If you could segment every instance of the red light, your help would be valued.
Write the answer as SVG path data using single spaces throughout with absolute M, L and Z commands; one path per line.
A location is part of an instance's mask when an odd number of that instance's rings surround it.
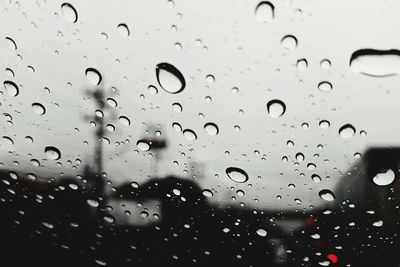
M 338 260 L 338 257 L 334 254 L 328 254 L 327 257 L 333 264 L 336 264 Z
M 314 221 L 315 223 L 314 218 L 310 217 L 309 217 L 306 219 L 306 224 L 310 226 L 314 225 Z

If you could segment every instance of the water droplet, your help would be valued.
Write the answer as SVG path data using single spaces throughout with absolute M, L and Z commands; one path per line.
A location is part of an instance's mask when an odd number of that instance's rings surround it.
M 129 118 L 128 118 L 125 116 L 120 116 L 119 118 L 119 122 L 124 125 L 127 126 L 129 126 L 131 122 L 130 122 Z
M 384 77 L 396 75 L 400 74 L 400 51 L 395 49 L 387 50 L 363 49 L 358 50 L 351 55 L 350 62 L 350 67 L 353 72 L 362 74 L 374 77 Z
M 393 170 L 389 169 L 385 172 L 381 173 L 377 173 L 377 175 L 373 178 L 373 182 L 377 185 L 382 186 L 386 186 L 390 184 L 394 181 L 395 177 L 395 174 Z
M 235 167 L 229 167 L 226 169 L 226 173 L 229 178 L 233 181 L 239 183 L 243 183 L 247 181 L 248 180 L 248 176 L 246 172 L 243 170 L 239 168 Z
M 61 10 L 65 20 L 68 22 L 72 23 L 76 23 L 78 19 L 78 15 L 76 10 L 71 4 L 67 3 L 63 3 L 61 6 Z
M 131 187 L 135 188 L 139 188 L 139 184 L 138 183 L 133 181 L 133 182 L 130 183 Z
M 174 103 L 172 104 L 174 111 L 180 113 L 178 112 L 182 112 L 183 109 L 181 104 L 178 103 Z
M 193 130 L 189 129 L 185 129 L 183 132 L 184 137 L 188 140 L 191 141 L 193 141 L 197 139 L 197 135 L 196 134 Z
M 212 197 L 213 195 L 212 191 L 208 189 L 204 189 L 202 192 L 203 195 L 207 197 Z
M 213 123 L 209 122 L 204 125 L 204 128 L 207 133 L 212 136 L 216 136 L 219 132 L 219 129 L 217 125 Z
M 326 59 L 323 59 L 320 63 L 321 68 L 325 70 L 326 71 L 327 71 L 331 68 L 331 64 L 330 60 Z
M 317 183 L 321 182 L 321 179 L 319 175 L 315 174 L 314 173 L 311 177 L 313 181 Z
M 333 201 L 335 200 L 335 196 L 334 196 L 333 192 L 327 189 L 326 189 L 319 191 L 319 195 L 323 200 L 328 201 Z
M 180 124 L 178 123 L 173 123 L 172 126 L 176 131 L 177 132 L 181 132 L 182 130 L 182 128 Z
M 14 82 L 10 81 L 4 81 L 3 84 L 6 91 L 9 95 L 13 96 L 17 96 L 19 93 L 19 89 L 18 87 Z
M 296 156 L 295 155 L 297 161 L 300 162 L 304 161 L 305 157 L 304 158 L 304 154 L 300 153 L 297 153 Z
M 322 83 L 321 81 L 318 85 L 318 89 L 323 92 L 328 92 L 332 90 L 333 88 L 332 84 L 330 82 L 324 81 Z
M 102 80 L 102 76 L 99 71 L 94 68 L 87 68 L 85 72 L 85 74 L 87 78 L 92 85 L 99 85 Z
M 319 122 L 319 126 L 323 129 L 326 129 L 330 127 L 330 122 L 326 120 L 323 120 Z
M 282 47 L 289 50 L 293 50 L 297 47 L 298 43 L 296 37 L 292 35 L 287 35 L 282 38 L 281 43 Z
M 117 108 L 117 103 L 115 99 L 111 98 L 107 98 L 107 104 L 110 105 L 110 106 L 115 108 L 116 106 Z
M 307 69 L 308 65 L 308 64 L 307 60 L 303 58 L 304 59 L 301 59 L 297 60 L 296 66 L 299 71 L 305 71 Z
M 267 103 L 267 110 L 269 114 L 272 118 L 277 118 L 281 116 L 285 113 L 286 109 L 286 107 L 285 103 L 280 100 L 274 99 L 276 100 L 272 100 Z
M 148 87 L 148 91 L 151 92 L 149 93 L 154 95 L 158 94 L 158 90 L 155 86 L 151 85 L 149 85 Z
M 137 143 L 137 145 L 138 149 L 142 151 L 146 151 L 150 150 L 150 145 L 148 141 L 144 140 L 139 140 Z
M 40 103 L 36 103 L 38 102 L 34 103 L 33 102 L 32 107 L 33 109 L 36 114 L 40 115 L 44 115 L 46 112 L 46 110 L 44 106 Z
M 263 1 L 258 4 L 255 9 L 255 14 L 257 21 L 264 23 L 266 23 L 271 22 L 274 18 L 275 14 L 274 13 L 275 8 L 273 4 L 271 2 L 267 1 Z
M 11 49 L 16 50 L 17 50 L 17 46 L 15 41 L 11 38 L 9 37 L 5 37 L 5 39 Z
M 46 157 L 52 160 L 57 160 L 61 158 L 61 153 L 59 149 L 55 147 L 51 146 L 47 146 L 46 148 L 45 146 L 45 153 Z
M 95 200 L 91 199 L 88 199 L 87 201 L 88 205 L 95 208 L 99 206 L 99 202 Z
M 174 94 L 181 92 L 185 87 L 186 83 L 184 77 L 180 71 L 174 66 L 168 63 L 161 63 L 157 65 L 156 70 L 156 74 L 157 80 L 159 84 L 165 91 L 169 93 Z
M 108 214 L 106 215 L 104 215 L 103 218 L 105 222 L 109 223 L 113 223 L 115 220 L 116 219 L 112 216 Z
M 122 23 L 117 26 L 118 33 L 123 37 L 128 37 L 130 35 L 130 31 L 127 25 L 123 23 Z
M 350 138 L 355 135 L 356 129 L 350 124 L 344 124 L 339 130 L 339 135 L 343 138 Z
M 206 76 L 206 81 L 210 84 L 214 83 L 215 81 L 215 77 L 214 76 L 209 74 L 209 75 Z
M 374 222 L 373 225 L 375 227 L 382 227 L 383 225 L 383 221 L 381 220 Z
M 260 230 L 259 228 L 256 232 L 259 236 L 264 237 L 268 234 L 267 233 L 266 230 L 260 228 Z

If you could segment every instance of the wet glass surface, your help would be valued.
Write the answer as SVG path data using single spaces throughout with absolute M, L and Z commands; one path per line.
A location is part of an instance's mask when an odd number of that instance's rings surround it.
M 9 266 L 42 265 L 68 266 L 75 264 L 90 266 L 215 266 L 224 264 L 234 266 L 400 266 L 400 200 L 400 155 L 399 100 L 400 48 L 399 23 L 400 5 L 399 1 L 310 1 L 302 0 L 260 1 L 211 0 L 201 1 L 166 0 L 146 1 L 24 1 L 2 0 L 0 6 L 0 78 L 0 127 L 0 225 L 3 261 L 10 262 Z

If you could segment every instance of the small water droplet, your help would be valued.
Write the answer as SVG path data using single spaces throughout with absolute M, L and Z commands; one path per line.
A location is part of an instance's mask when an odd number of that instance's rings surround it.
M 382 220 L 378 220 L 380 221 L 373 222 L 373 226 L 376 227 L 382 227 L 383 225 L 383 221 Z
M 280 100 L 274 99 L 276 100 L 272 100 L 267 103 L 267 110 L 269 114 L 272 118 L 277 118 L 281 116 L 285 113 L 286 109 L 286 107 L 285 103 Z
M 322 83 L 321 81 L 318 85 L 318 89 L 323 92 L 328 92 L 332 90 L 333 88 L 332 84 L 330 82 L 324 81 Z
M 243 170 L 239 168 L 235 167 L 229 167 L 226 169 L 226 173 L 229 178 L 233 181 L 239 183 L 244 183 L 248 180 L 248 176 L 246 172 Z
M 127 25 L 123 23 L 122 23 L 118 25 L 117 28 L 118 33 L 123 37 L 128 37 L 130 35 L 130 31 Z
M 297 46 L 298 45 L 297 38 L 295 36 L 291 35 L 286 35 L 281 39 L 281 43 L 282 47 L 288 50 L 294 50 Z
M 255 10 L 255 14 L 257 21 L 264 23 L 267 23 L 273 21 L 275 14 L 274 15 L 275 8 L 273 4 L 271 2 L 267 1 L 262 1 L 256 6 Z
M 61 6 L 61 10 L 65 20 L 68 22 L 72 23 L 76 23 L 78 19 L 78 15 L 76 10 L 71 4 L 67 3 L 63 3 Z
M 328 201 L 333 201 L 335 200 L 335 196 L 334 196 L 333 192 L 327 189 L 324 189 L 319 192 L 319 195 L 323 200 Z
M 98 70 L 94 68 L 87 68 L 85 72 L 85 74 L 89 82 L 93 85 L 99 85 L 102 80 L 102 76 Z
M 373 181 L 376 185 L 381 186 L 386 186 L 390 184 L 394 181 L 395 177 L 395 174 L 393 170 L 391 169 L 389 169 L 385 172 L 381 173 L 377 173 L 375 177 L 373 177 Z
M 149 85 L 148 87 L 148 91 L 151 92 L 149 93 L 154 95 L 158 94 L 158 90 L 155 86 L 151 85 Z
M 112 215 L 106 214 L 108 215 L 104 215 L 103 218 L 105 222 L 109 223 L 113 223 L 115 220 L 115 219 Z
M 320 63 L 321 68 L 325 70 L 326 71 L 327 71 L 331 68 L 331 64 L 330 60 L 326 59 L 323 59 Z
M 313 181 L 317 183 L 321 182 L 321 179 L 319 175 L 315 174 L 314 173 L 311 177 Z
M 175 122 L 175 123 L 172 124 L 172 126 L 175 130 L 177 132 L 181 132 L 182 130 L 182 128 L 180 124 Z
M 19 89 L 18 87 L 14 82 L 10 81 L 4 81 L 3 84 L 6 91 L 9 95 L 13 96 L 17 96 L 19 93 Z
M 91 199 L 88 199 L 87 201 L 88 205 L 95 208 L 99 206 L 99 202 L 95 200 Z
M 181 104 L 177 103 L 173 103 L 172 106 L 174 110 L 174 111 L 180 113 L 178 112 L 182 112 L 183 109 Z
M 202 192 L 203 195 L 210 198 L 210 197 L 214 196 L 213 195 L 212 191 L 208 189 L 204 189 Z
M 301 59 L 297 60 L 296 66 L 299 71 L 305 71 L 307 69 L 308 65 L 308 64 L 307 60 L 303 58 L 304 59 Z
M 36 114 L 40 115 L 44 115 L 46 112 L 46 110 L 44 106 L 40 103 L 36 103 L 38 102 L 34 103 L 33 102 L 32 107 L 33 109 Z
M 14 50 L 17 50 L 17 46 L 15 41 L 11 38 L 9 37 L 5 37 L 6 42 L 7 42 L 9 47 Z
M 131 122 L 130 122 L 129 118 L 128 118 L 125 116 L 120 116 L 119 118 L 119 122 L 124 125 L 127 126 L 129 126 Z
M 196 134 L 193 130 L 189 129 L 185 129 L 183 132 L 184 137 L 188 140 L 191 141 L 193 141 L 197 139 L 197 135 Z
M 323 129 L 326 129 L 330 127 L 330 122 L 326 120 L 323 120 L 319 122 L 319 126 Z
M 204 128 L 207 133 L 212 136 L 216 136 L 219 132 L 219 128 L 218 127 L 215 123 L 209 122 L 204 125 Z
M 45 153 L 46 157 L 53 160 L 57 160 L 61 158 L 61 153 L 59 149 L 55 147 L 51 146 L 46 146 L 45 149 Z
M 260 228 L 260 230 L 259 228 L 256 232 L 259 236 L 264 237 L 267 235 L 267 231 L 265 230 Z
M 296 156 L 295 155 L 297 161 L 300 162 L 304 161 L 305 157 L 304 154 L 300 153 L 297 153 Z
M 181 92 L 185 87 L 186 83 L 184 77 L 180 71 L 174 66 L 168 63 L 161 63 L 157 65 L 156 70 L 156 74 L 157 80 L 159 84 L 165 91 L 169 93 L 174 94 Z
M 206 76 L 206 81 L 210 84 L 214 83 L 215 81 L 215 77 L 214 76 L 209 74 L 209 75 Z
M 349 138 L 353 137 L 356 131 L 356 129 L 350 124 L 344 124 L 339 130 L 339 135 L 343 138 Z
M 137 145 L 138 149 L 142 151 L 146 151 L 150 150 L 150 145 L 148 141 L 146 140 L 139 140 L 137 143 Z

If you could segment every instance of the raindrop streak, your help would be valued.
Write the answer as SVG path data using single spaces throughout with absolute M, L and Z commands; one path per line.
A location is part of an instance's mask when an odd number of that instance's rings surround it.
M 14 82 L 10 81 L 4 81 L 3 84 L 5 89 L 9 95 L 13 96 L 17 96 L 19 93 L 19 89 L 18 87 Z
M 99 71 L 93 68 L 87 68 L 85 72 L 85 74 L 87 78 L 92 85 L 99 85 L 102 79 L 102 76 Z
M 184 137 L 188 140 L 191 141 L 193 141 L 197 139 L 197 135 L 196 134 L 193 130 L 189 129 L 185 129 L 183 132 Z
M 277 118 L 281 116 L 285 113 L 286 109 L 286 105 L 280 100 L 274 99 L 276 100 L 272 100 L 267 103 L 267 110 L 269 114 L 272 118 Z
M 351 55 L 350 62 L 350 67 L 353 72 L 363 74 L 368 76 L 377 77 L 384 77 L 396 75 L 400 74 L 400 50 L 392 49 L 388 50 L 362 49 L 358 50 Z
M 344 124 L 339 130 L 339 135 L 343 138 L 350 138 L 355 135 L 356 129 L 350 124 Z
M 137 145 L 138 149 L 142 151 L 146 151 L 150 150 L 150 144 L 145 140 L 139 140 L 137 143 Z
M 52 160 L 57 160 L 61 158 L 61 154 L 60 150 L 55 147 L 51 146 L 47 146 L 46 148 L 45 146 L 45 154 L 47 157 L 48 158 Z
M 333 88 L 332 84 L 330 82 L 324 81 L 322 83 L 321 81 L 318 85 L 318 89 L 323 92 L 328 92 L 332 90 Z
M 205 131 L 210 135 L 212 136 L 216 136 L 219 132 L 218 126 L 216 124 L 209 122 L 211 123 L 206 123 L 204 126 Z
M 281 43 L 282 47 L 289 50 L 293 50 L 297 47 L 298 43 L 298 42 L 295 36 L 291 35 L 287 35 L 282 38 Z
M 120 23 L 117 27 L 118 33 L 123 37 L 128 37 L 130 35 L 130 31 L 127 25 L 123 23 L 121 25 Z
M 159 84 L 165 91 L 169 93 L 174 94 L 181 92 L 185 87 L 186 83 L 184 77 L 180 71 L 174 66 L 168 63 L 161 63 L 156 66 L 156 74 L 157 80 Z
M 248 176 L 246 172 L 243 170 L 239 168 L 235 167 L 229 167 L 226 169 L 226 173 L 229 178 L 233 181 L 239 183 L 244 183 L 248 180 Z
M 42 104 L 38 103 L 33 103 L 32 106 L 33 109 L 36 114 L 40 115 L 44 115 L 46 113 L 46 109 L 45 108 Z
M 76 23 L 78 19 L 78 15 L 76 10 L 71 4 L 67 3 L 63 3 L 61 6 L 62 13 L 66 21 L 67 21 L 71 23 Z
M 389 169 L 385 172 L 381 173 L 377 173 L 375 177 L 374 176 L 373 181 L 376 185 L 381 186 L 386 186 L 390 184 L 394 181 L 395 177 L 395 174 L 393 170 Z
M 335 197 L 332 191 L 326 189 L 319 191 L 319 195 L 323 200 L 328 201 L 334 201 L 335 199 Z
M 273 4 L 271 2 L 267 1 L 262 1 L 264 2 L 261 2 L 257 5 L 255 10 L 255 14 L 257 21 L 264 23 L 271 22 L 274 18 L 275 14 L 274 13 L 275 8 Z

